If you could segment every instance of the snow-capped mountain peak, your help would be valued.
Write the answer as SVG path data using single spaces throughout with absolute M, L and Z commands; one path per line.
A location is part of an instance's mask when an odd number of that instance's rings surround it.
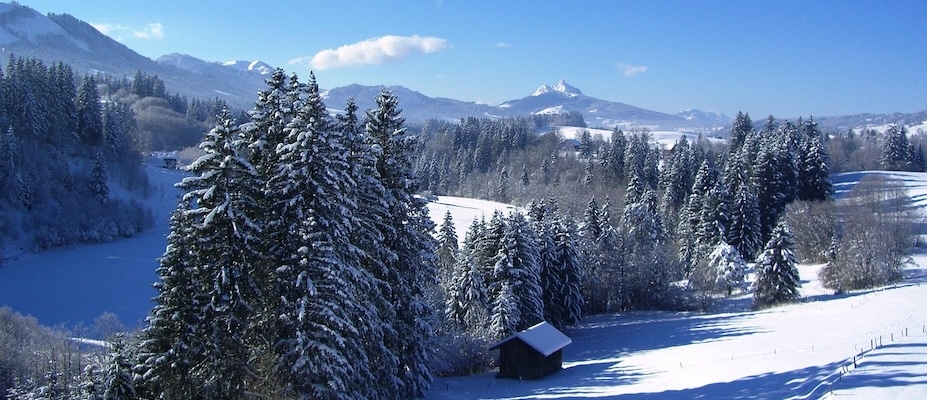
M 553 92 L 558 93 L 567 97 L 575 97 L 583 94 L 578 88 L 577 88 L 567 83 L 563 80 L 559 80 L 558 83 L 553 86 L 543 85 L 536 90 L 531 96 L 540 96 L 549 93 Z
M 234 68 L 241 71 L 248 71 L 257 73 L 261 75 L 265 75 L 269 74 L 273 71 L 273 67 L 259 60 L 250 61 L 242 60 L 232 60 L 221 63 L 225 66 Z

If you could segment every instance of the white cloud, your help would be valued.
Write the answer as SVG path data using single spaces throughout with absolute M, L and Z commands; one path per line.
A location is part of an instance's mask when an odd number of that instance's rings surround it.
M 646 72 L 649 68 L 646 66 L 640 66 L 628 64 L 622 62 L 618 62 L 616 66 L 622 73 L 625 77 L 630 77 Z
M 163 39 L 163 25 L 158 22 L 156 23 L 151 23 L 147 24 L 144 30 L 138 31 L 133 31 L 132 35 L 135 38 L 150 40 L 153 39 Z
M 398 62 L 409 56 L 419 54 L 427 54 L 451 48 L 446 39 L 431 37 L 422 37 L 418 35 L 408 36 L 402 36 L 386 35 L 378 38 L 374 38 L 332 49 L 320 51 L 311 58 L 303 57 L 291 60 L 289 64 L 309 63 L 311 67 L 318 70 L 363 65 L 379 65 Z
M 109 35 L 114 34 L 121 31 L 127 31 L 130 29 L 127 27 L 122 25 L 105 23 L 90 23 L 90 25 L 101 33 L 105 35 Z
M 500 42 L 495 44 L 496 47 L 503 48 L 511 47 L 511 43 L 507 42 Z

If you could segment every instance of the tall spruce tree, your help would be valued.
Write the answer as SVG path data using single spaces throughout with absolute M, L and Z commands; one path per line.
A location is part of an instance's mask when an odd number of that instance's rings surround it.
M 396 255 L 391 248 L 381 245 L 384 235 L 382 231 L 390 219 L 388 206 L 385 200 L 385 189 L 380 181 L 376 166 L 379 149 L 371 145 L 357 116 L 357 107 L 353 99 L 348 99 L 344 113 L 336 116 L 336 128 L 342 133 L 348 155 L 349 168 L 349 178 L 357 185 L 352 194 L 358 210 L 364 210 L 357 213 L 352 232 L 351 243 L 359 248 L 359 265 L 373 277 L 373 285 L 364 297 L 366 302 L 371 305 L 376 314 L 377 323 L 365 324 L 360 335 L 365 338 L 366 352 L 368 359 L 378 360 L 378 367 L 372 369 L 377 385 L 374 394 L 389 393 L 401 386 L 397 372 L 398 357 L 392 353 L 387 344 L 397 342 L 397 332 L 389 321 L 396 320 L 395 311 L 390 300 L 391 288 L 387 261 L 396 259 Z
M 911 153 L 909 140 L 907 136 L 907 130 L 903 125 L 891 124 L 884 134 L 881 143 L 880 163 L 884 170 L 890 170 L 901 171 L 910 169 L 910 155 Z
M 242 144 L 239 137 L 239 129 L 229 110 L 223 109 L 216 117 L 216 126 L 208 132 L 200 147 L 204 154 L 187 168 L 194 176 L 185 179 L 177 186 L 186 191 L 183 202 L 197 205 L 187 212 L 193 220 L 191 233 L 197 240 L 196 258 L 188 261 L 195 263 L 206 281 L 201 284 L 208 302 L 203 309 L 202 325 L 199 330 L 209 334 L 199 339 L 203 341 L 203 362 L 193 366 L 193 373 L 202 385 L 201 389 L 208 397 L 233 399 L 243 397 L 251 372 L 247 366 L 250 350 L 250 341 L 253 337 L 251 319 L 262 293 L 254 281 L 252 268 L 260 263 L 262 256 L 259 245 L 263 229 L 254 221 L 261 211 L 257 198 L 264 185 L 256 170 L 240 152 Z
M 794 243 L 792 235 L 785 223 L 780 223 L 775 228 L 770 239 L 765 246 L 756 263 L 757 276 L 754 285 L 754 306 L 760 308 L 771 306 L 782 303 L 797 300 L 800 296 L 799 289 L 801 285 L 797 262 L 794 252 Z
M 349 179 L 347 155 L 340 132 L 335 129 L 322 101 L 313 76 L 300 91 L 304 91 L 295 116 L 283 129 L 286 137 L 276 150 L 280 161 L 268 183 L 274 202 L 277 218 L 267 227 L 274 230 L 281 239 L 279 250 L 273 255 L 281 265 L 276 269 L 280 296 L 277 332 L 277 373 L 286 383 L 284 395 L 309 398 L 360 397 L 368 395 L 372 379 L 363 341 L 376 338 L 362 338 L 363 324 L 379 323 L 370 319 L 376 317 L 358 297 L 370 290 L 369 276 L 357 265 L 356 248 L 349 243 L 354 220 L 355 205 L 349 195 L 354 189 L 354 183 Z
M 160 281 L 154 285 L 158 292 L 154 300 L 155 305 L 148 318 L 140 339 L 139 363 L 141 372 L 140 397 L 156 398 L 160 396 L 167 398 L 202 398 L 201 385 L 191 372 L 200 363 L 205 352 L 203 340 L 210 333 L 203 330 L 205 316 L 201 311 L 208 306 L 208 299 L 204 294 L 204 278 L 197 266 L 197 239 L 193 232 L 194 219 L 187 211 L 191 205 L 181 201 L 170 219 L 170 232 L 167 238 L 168 244 L 164 255 L 160 258 L 157 273 Z
M 513 212 L 508 217 L 505 222 L 501 248 L 494 261 L 494 281 L 498 283 L 508 283 L 516 298 L 519 318 L 515 325 L 517 330 L 525 329 L 543 320 L 543 301 L 540 283 L 540 255 L 536 235 L 521 212 Z
M 394 392 L 397 397 L 422 397 L 432 378 L 428 367 L 429 345 L 433 332 L 424 319 L 431 313 L 424 299 L 426 286 L 435 284 L 437 275 L 434 260 L 435 243 L 432 234 L 435 226 L 429 217 L 426 201 L 417 195 L 418 188 L 414 174 L 413 156 L 417 145 L 417 137 L 406 131 L 396 95 L 384 90 L 376 99 L 377 109 L 367 111 L 365 128 L 368 140 L 381 151 L 374 164 L 384 187 L 389 219 L 383 230 L 383 245 L 395 253 L 396 258 L 387 262 L 386 267 L 390 272 L 386 282 L 392 289 L 389 300 L 395 307 L 396 319 L 391 323 L 397 333 L 397 342 L 386 344 L 398 358 L 397 374 L 402 385 Z
M 96 85 L 96 80 L 90 75 L 84 77 L 78 89 L 76 102 L 77 108 L 77 134 L 86 144 L 96 146 L 102 145 L 103 141 L 103 127 L 100 98 Z

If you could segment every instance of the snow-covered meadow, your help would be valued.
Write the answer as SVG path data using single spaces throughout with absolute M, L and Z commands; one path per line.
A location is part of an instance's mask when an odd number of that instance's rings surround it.
M 692 143 L 698 140 L 700 134 L 691 132 L 671 130 L 651 130 L 649 133 L 652 139 L 652 145 L 669 150 L 684 136 L 688 142 Z M 564 139 L 579 139 L 581 135 L 581 131 L 586 130 L 593 136 L 599 135 L 605 140 L 609 140 L 612 129 L 593 128 L 586 128 L 566 126 L 557 127 Z M 725 140 L 709 136 L 704 136 L 708 141 L 721 143 Z M 629 130 L 627 128 L 625 132 L 635 132 L 633 128 Z
M 433 399 L 503 398 L 508 399 L 642 398 L 646 399 L 735 398 L 770 399 L 795 398 L 925 398 L 927 392 L 927 298 L 927 253 L 913 255 L 917 265 L 908 270 L 905 282 L 889 287 L 834 296 L 817 282 L 818 265 L 801 265 L 803 302 L 759 312 L 750 311 L 750 294 L 723 301 L 715 313 L 644 312 L 592 317 L 566 332 L 574 341 L 564 352 L 564 370 L 539 381 L 496 380 L 494 371 L 476 376 L 436 379 L 426 397 Z M 182 172 L 151 167 L 152 180 L 160 187 L 150 201 L 157 216 L 156 228 L 140 236 L 105 244 L 78 246 L 33 254 L 24 249 L 0 267 L 0 304 L 34 316 L 44 325 L 89 326 L 102 312 L 114 312 L 128 326 L 139 326 L 150 309 L 158 257 L 164 252 L 168 216 L 179 194 L 171 185 L 180 179 Z M 446 211 L 451 210 L 460 239 L 474 218 L 489 217 L 495 209 L 512 210 L 505 204 L 441 196 L 429 206 L 432 218 L 440 225 Z M 880 174 L 905 184 L 913 201 L 911 205 L 927 210 L 927 173 L 865 172 L 834 176 L 838 197 L 866 174 Z
M 564 350 L 564 370 L 538 381 L 520 381 L 495 378 L 495 372 L 465 377 L 436 379 L 427 398 L 431 399 L 566 399 L 591 398 L 676 399 L 708 398 L 781 399 L 836 398 L 881 399 L 927 398 L 927 252 L 914 254 L 914 265 L 906 271 L 906 281 L 889 287 L 836 295 L 821 286 L 816 274 L 822 265 L 800 265 L 802 302 L 761 311 L 751 311 L 750 293 L 722 301 L 716 313 L 639 312 L 592 317 L 566 332 L 574 342 Z M 866 175 L 880 175 L 905 185 L 914 207 L 927 210 L 927 174 L 917 173 L 873 171 L 837 175 L 833 177 L 838 198 Z

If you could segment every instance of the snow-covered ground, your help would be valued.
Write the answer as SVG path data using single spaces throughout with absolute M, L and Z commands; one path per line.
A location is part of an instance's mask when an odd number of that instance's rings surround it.
M 927 398 L 927 252 L 914 254 L 915 265 L 908 270 L 905 282 L 885 288 L 836 295 L 821 286 L 816 274 L 822 265 L 800 265 L 803 300 L 799 303 L 757 312 L 751 311 L 749 294 L 725 301 L 717 307 L 725 312 L 707 313 L 640 312 L 592 317 L 565 332 L 574 342 L 564 350 L 564 369 L 539 381 L 496 380 L 494 371 L 474 376 L 436 379 L 426 397 L 432 399 L 556 399 L 599 398 L 667 399 L 797 399 L 820 398 L 898 399 Z M 874 171 L 835 175 L 834 180 L 838 197 L 853 187 L 863 175 L 876 174 L 905 184 L 915 207 L 927 208 L 927 174 Z
M 428 395 L 428 399 L 571 399 L 578 398 L 709 399 L 742 398 L 759 399 L 820 398 L 833 392 L 835 396 L 853 395 L 861 399 L 886 398 L 924 398 L 927 394 L 927 308 L 927 282 L 924 270 L 919 267 L 909 271 L 909 281 L 894 287 L 835 296 L 820 287 L 815 277 L 818 266 L 801 266 L 804 299 L 802 303 L 756 312 L 748 311 L 750 300 L 746 297 L 731 300 L 727 307 L 743 311 L 706 313 L 643 312 L 591 317 L 577 327 L 564 331 L 574 342 L 564 350 L 564 370 L 537 381 L 497 380 L 494 372 L 468 377 L 437 379 Z M 927 265 L 927 255 L 916 257 L 919 265 Z
M 724 301 L 717 313 L 642 312 L 590 317 L 578 327 L 565 331 L 574 341 L 564 352 L 564 370 L 539 381 L 496 380 L 493 372 L 467 377 L 436 379 L 427 395 L 429 399 L 505 398 L 510 399 L 641 398 L 645 399 L 736 398 L 764 399 L 809 398 L 909 399 L 927 396 L 927 253 L 915 255 L 916 266 L 907 271 L 907 281 L 891 287 L 834 296 L 816 281 L 817 265 L 801 265 L 803 302 L 759 312 L 750 311 L 749 295 Z M 149 168 L 153 181 L 161 187 L 151 199 L 157 218 L 156 228 L 137 237 L 106 244 L 69 247 L 36 254 L 23 252 L 0 268 L 0 305 L 8 305 L 18 312 L 35 316 L 42 325 L 89 325 L 103 312 L 115 312 L 127 325 L 138 326 L 151 308 L 158 256 L 164 252 L 168 215 L 175 205 L 178 192 L 171 186 L 182 176 L 180 171 Z M 446 210 L 451 210 L 461 240 L 470 223 L 481 215 L 489 218 L 495 209 L 511 210 L 510 205 L 441 196 L 429 206 L 432 218 L 440 225 Z M 866 174 L 882 174 L 905 184 L 916 206 L 927 207 L 927 174 L 870 172 L 834 176 L 838 196 Z
M 691 144 L 698 140 L 699 134 L 690 132 L 667 130 L 652 130 L 650 133 L 654 145 L 667 150 L 672 149 L 676 142 L 684 136 Z M 573 127 L 569 126 L 561 126 L 557 127 L 564 139 L 579 139 L 582 130 L 588 130 L 593 136 L 600 135 L 605 141 L 609 140 L 612 130 L 610 129 Z M 725 140 L 706 136 L 706 139 L 713 142 L 722 142 Z M 633 129 L 623 131 L 628 134 L 636 131 Z

